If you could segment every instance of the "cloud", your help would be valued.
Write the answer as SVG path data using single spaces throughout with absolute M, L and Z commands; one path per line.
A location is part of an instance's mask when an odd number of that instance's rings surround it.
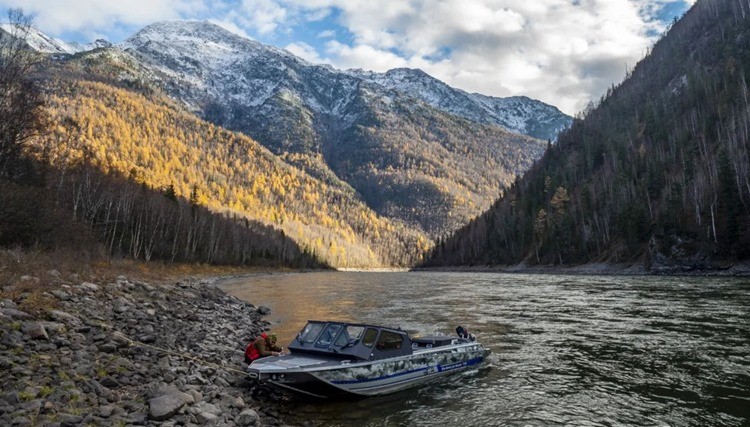
M 289 17 L 287 9 L 273 0 L 242 0 L 240 11 L 235 15 L 235 19 L 238 23 L 251 28 L 257 31 L 261 34 L 267 34 L 277 30 L 282 22 L 286 21 Z
M 336 22 L 353 36 L 351 42 L 329 41 L 324 48 L 333 65 L 344 68 L 357 67 L 381 71 L 400 66 L 418 67 L 450 84 L 467 90 L 498 96 L 527 95 L 558 106 L 571 115 L 584 108 L 590 99 L 598 98 L 610 85 L 622 79 L 628 67 L 632 68 L 667 25 L 657 18 L 661 10 L 682 2 L 674 0 L 538 0 L 521 2 L 514 0 L 352 0 L 283 0 L 290 8 L 317 9 L 335 8 L 339 13 Z M 692 4 L 695 0 L 687 0 L 684 5 Z
M 672 16 L 694 4 L 695 0 L 304 0 L 141 0 L 115 1 L 87 0 L 0 0 L 0 6 L 21 7 L 36 15 L 37 27 L 54 35 L 68 30 L 85 34 L 116 33 L 112 28 L 132 30 L 158 20 L 180 18 L 209 19 L 238 34 L 251 36 L 262 41 L 279 44 L 311 62 L 326 62 L 341 68 L 361 68 L 382 71 L 397 67 L 420 68 L 453 86 L 494 96 L 525 95 L 556 105 L 569 114 L 574 114 L 598 97 L 612 84 L 621 81 L 628 68 L 632 68 L 667 26 Z
M 246 31 L 246 30 L 237 25 L 235 22 L 228 20 L 208 19 L 208 21 L 221 27 L 233 33 L 246 38 L 253 39 Z
M 161 20 L 199 15 L 205 13 L 208 9 L 203 0 L 139 0 L 117 1 L 85 0 L 0 0 L 0 7 L 13 8 L 23 8 L 24 12 L 33 15 L 35 19 L 35 25 L 47 32 L 56 33 L 68 31 L 85 32 L 102 31 L 117 25 L 145 25 Z
M 330 60 L 321 58 L 315 48 L 303 42 L 297 42 L 286 45 L 284 48 L 295 55 L 300 57 L 312 63 L 317 64 L 321 63 L 330 62 Z

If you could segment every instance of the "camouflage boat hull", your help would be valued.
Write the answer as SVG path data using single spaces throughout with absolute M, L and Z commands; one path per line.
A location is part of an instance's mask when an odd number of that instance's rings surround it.
M 434 348 L 417 349 L 410 354 L 392 358 L 364 361 L 333 359 L 325 356 L 290 354 L 259 359 L 248 367 L 249 376 L 285 392 L 300 396 L 319 398 L 354 397 L 375 396 L 394 392 L 429 382 L 446 375 L 472 369 L 483 363 L 490 352 L 480 344 L 473 342 L 460 342 Z

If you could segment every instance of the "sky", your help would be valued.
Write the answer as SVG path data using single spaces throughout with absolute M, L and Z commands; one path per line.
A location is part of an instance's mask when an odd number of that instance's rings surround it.
M 696 0 L 218 0 L 0 0 L 0 10 L 20 7 L 34 18 L 35 26 L 46 34 L 68 41 L 89 42 L 101 37 L 117 44 L 144 26 L 157 21 L 177 19 L 208 20 L 249 38 L 286 49 L 312 63 L 327 63 L 339 68 L 358 68 L 383 72 L 396 67 L 419 68 L 450 85 L 467 91 L 502 97 L 524 95 L 551 104 L 572 115 L 584 109 L 591 100 L 597 99 L 613 84 L 619 83 L 664 31 L 693 4 Z

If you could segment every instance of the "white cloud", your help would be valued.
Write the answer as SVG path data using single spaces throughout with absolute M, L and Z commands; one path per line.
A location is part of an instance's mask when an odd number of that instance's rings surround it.
M 23 8 L 25 13 L 32 14 L 35 18 L 35 25 L 47 32 L 55 33 L 66 31 L 73 31 L 87 33 L 95 31 L 102 31 L 117 24 L 134 25 L 145 25 L 161 20 L 197 15 L 205 12 L 207 7 L 203 0 L 130 0 L 126 1 L 78 0 L 0 0 L 0 7 L 15 8 Z
M 321 9 L 337 8 L 340 12 L 337 22 L 354 36 L 350 45 L 333 40 L 326 43 L 325 54 L 330 57 L 333 65 L 344 68 L 357 67 L 381 71 L 400 66 L 418 67 L 452 85 L 468 90 L 497 96 L 526 95 L 558 106 L 570 115 L 584 108 L 590 99 L 598 98 L 609 86 L 623 78 L 628 67 L 632 68 L 653 42 L 653 37 L 665 29 L 665 24 L 656 20 L 656 13 L 671 0 L 535 0 L 531 1 L 503 0 L 312 0 L 278 0 L 292 8 Z
M 316 29 L 308 40 L 285 40 L 286 48 L 312 62 L 324 61 L 341 68 L 362 68 L 380 71 L 402 66 L 419 68 L 456 87 L 495 96 L 526 95 L 553 104 L 571 115 L 584 108 L 590 99 L 596 99 L 613 83 L 618 83 L 645 53 L 656 35 L 667 27 L 657 19 L 660 9 L 681 0 L 311 0 L 138 0 L 119 1 L 97 0 L 0 0 L 0 6 L 19 7 L 36 14 L 37 27 L 54 34 L 67 31 L 98 35 L 114 26 L 140 26 L 164 19 L 187 18 L 209 19 L 240 35 L 252 34 L 263 40 L 281 40 L 295 28 L 314 24 Z M 327 40 L 318 51 L 309 44 L 318 45 L 320 39 Z M 682 0 L 685 5 L 692 5 L 696 0 Z
M 253 39 L 244 29 L 239 26 L 233 21 L 225 19 L 221 20 L 215 19 L 209 19 L 209 23 L 210 22 L 219 26 L 233 33 L 246 38 Z
M 330 62 L 330 60 L 321 58 L 316 50 L 311 46 L 303 42 L 296 42 L 286 45 L 284 48 L 295 55 L 300 57 L 312 63 L 317 64 L 326 62 Z
M 281 23 L 288 19 L 287 9 L 273 0 L 243 0 L 240 15 L 238 19 L 239 22 L 256 30 L 261 34 L 268 34 L 278 29 Z

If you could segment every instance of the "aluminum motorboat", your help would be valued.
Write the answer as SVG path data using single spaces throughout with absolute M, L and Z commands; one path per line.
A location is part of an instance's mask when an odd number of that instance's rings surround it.
M 248 366 L 249 377 L 288 393 L 302 397 L 325 398 L 380 395 L 398 391 L 436 379 L 445 375 L 476 367 L 484 362 L 490 351 L 477 342 L 475 337 L 459 326 L 456 335 L 436 335 L 412 337 L 400 328 L 332 321 L 309 321 L 288 346 L 289 353 L 258 359 Z

